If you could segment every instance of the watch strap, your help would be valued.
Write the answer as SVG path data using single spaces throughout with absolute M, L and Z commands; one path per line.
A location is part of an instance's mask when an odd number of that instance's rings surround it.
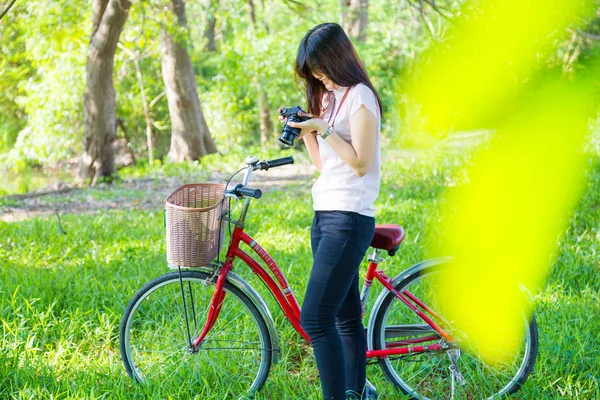
M 325 133 L 324 132 L 321 136 L 322 139 L 326 139 L 333 131 L 333 127 L 331 126 L 329 126 Z

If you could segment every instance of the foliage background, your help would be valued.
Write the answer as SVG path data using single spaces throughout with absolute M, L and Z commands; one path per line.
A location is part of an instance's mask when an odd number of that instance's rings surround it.
M 6 174 L 34 168 L 68 170 L 81 152 L 83 132 L 83 94 L 85 87 L 85 60 L 91 29 L 91 7 L 69 0 L 18 2 L 0 22 L 0 170 Z M 199 97 L 211 132 L 220 150 L 259 144 L 259 111 L 257 105 L 259 83 L 267 93 L 273 127 L 278 128 L 275 110 L 279 107 L 304 103 L 302 86 L 293 76 L 293 65 L 298 43 L 308 29 L 324 21 L 340 22 L 340 2 L 325 0 L 303 4 L 286 0 L 266 0 L 254 2 L 257 24 L 255 28 L 250 21 L 247 0 L 198 1 L 186 3 L 190 53 L 196 74 Z M 423 51 L 443 38 L 452 18 L 477 7 L 480 2 L 449 1 L 439 2 L 448 18 L 443 18 L 424 3 L 411 0 L 383 1 L 369 1 L 367 35 L 365 43 L 355 42 L 358 51 L 383 101 L 385 117 L 384 136 L 398 138 L 405 118 L 406 86 L 411 78 L 412 67 Z M 160 25 L 169 19 L 164 0 L 134 2 L 121 37 L 115 60 L 115 86 L 117 98 L 118 137 L 123 138 L 137 160 L 147 159 L 144 117 L 140 93 L 131 52 L 139 59 L 153 123 L 156 158 L 161 159 L 166 155 L 170 141 L 168 108 L 160 70 Z M 550 57 L 539 60 L 539 67 L 553 68 L 567 75 L 586 68 L 586 62 L 600 54 L 600 42 L 577 33 L 579 28 L 592 35 L 600 34 L 600 15 L 586 25 L 553 34 L 555 51 Z M 212 11 L 216 20 L 216 51 L 208 51 L 204 34 L 208 16 Z M 460 129 L 482 129 L 481 125 L 464 124 Z M 0 189 L 0 194 L 9 192 L 6 182 Z M 268 146 L 276 146 L 274 139 Z M 23 191 L 13 187 L 10 191 Z
M 73 1 L 60 0 L 55 2 L 38 1 L 18 2 L 0 22 L 0 108 L 0 167 L 19 172 L 30 166 L 56 167 L 80 154 L 83 132 L 83 92 L 85 88 L 85 59 L 91 28 L 91 9 Z M 212 134 L 219 149 L 259 143 L 259 122 L 257 104 L 258 80 L 266 91 L 272 111 L 283 105 L 303 104 L 303 89 L 293 76 L 293 65 L 298 43 L 308 29 L 323 21 L 339 21 L 339 3 L 335 1 L 318 1 L 304 5 L 278 0 L 255 1 L 257 27 L 253 28 L 249 19 L 247 1 L 225 0 L 216 3 L 216 52 L 207 51 L 204 33 L 209 3 L 198 1 L 186 3 L 190 53 L 196 73 L 200 100 Z M 403 0 L 395 2 L 372 1 L 369 8 L 368 36 L 365 43 L 357 43 L 357 48 L 382 98 L 385 110 L 391 115 L 385 121 L 392 121 L 395 81 L 400 72 L 432 39 L 431 33 L 417 18 L 417 12 Z M 154 127 L 158 159 L 162 158 L 168 150 L 169 138 L 168 110 L 160 70 L 160 24 L 167 18 L 163 1 L 134 2 L 119 44 L 139 57 Z M 126 138 L 131 149 L 140 160 L 147 156 L 144 119 L 139 87 L 130 53 L 119 48 L 116 55 L 115 84 L 117 95 L 117 118 L 123 123 L 116 136 Z M 271 116 L 274 127 L 278 127 L 275 110 Z M 431 13 L 434 23 L 439 19 Z M 386 134 L 391 130 L 388 122 Z

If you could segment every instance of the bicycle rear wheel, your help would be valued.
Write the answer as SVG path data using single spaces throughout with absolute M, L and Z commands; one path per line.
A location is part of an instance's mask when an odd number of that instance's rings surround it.
M 526 380 L 532 369 L 536 359 L 538 344 L 538 333 L 534 317 L 529 322 L 524 315 L 523 320 L 525 335 L 521 343 L 518 353 L 499 365 L 488 365 L 474 352 L 464 346 L 459 349 L 455 345 L 443 350 L 426 353 L 411 353 L 404 355 L 386 357 L 378 361 L 386 377 L 409 398 L 424 399 L 491 399 L 509 395 L 517 391 Z M 386 349 L 396 345 L 400 342 L 429 336 L 430 340 L 420 345 L 444 344 L 444 340 L 428 325 L 393 294 L 389 293 L 375 312 L 373 327 L 373 344 L 375 350 Z M 395 288 L 401 293 L 406 290 L 418 298 L 437 313 L 437 281 L 434 277 L 446 264 L 426 265 L 416 270 L 398 283 Z M 451 356 L 455 356 L 455 362 L 464 379 L 464 384 L 453 378 Z M 444 328 L 454 337 L 461 334 L 445 324 Z
M 123 361 L 128 374 L 139 382 L 159 385 L 165 382 L 179 386 L 188 385 L 198 394 L 205 393 L 251 394 L 261 389 L 267 378 L 271 364 L 272 342 L 266 324 L 256 307 L 248 297 L 228 281 L 225 285 L 226 294 L 218 320 L 197 350 L 192 350 L 190 343 L 198 337 L 204 326 L 215 286 L 211 275 L 204 272 L 187 270 L 180 273 L 174 272 L 158 277 L 144 286 L 129 303 L 122 320 L 120 331 L 120 348 Z

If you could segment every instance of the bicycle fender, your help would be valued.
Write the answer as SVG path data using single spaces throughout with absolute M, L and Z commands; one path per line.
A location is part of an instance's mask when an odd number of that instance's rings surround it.
M 273 347 L 272 356 L 272 364 L 276 364 L 279 360 L 279 356 L 281 351 L 277 334 L 275 327 L 274 321 L 266 304 L 262 298 L 251 285 L 241 277 L 230 271 L 227 275 L 227 280 L 246 295 L 257 308 L 264 320 L 271 338 Z
M 418 273 L 425 268 L 446 263 L 452 259 L 451 257 L 440 257 L 423 261 L 415 264 L 402 272 L 392 279 L 392 286 L 396 286 L 400 282 L 410 276 Z M 368 322 L 367 346 L 369 350 L 374 350 L 374 340 L 373 335 L 375 319 L 385 298 L 391 293 L 388 289 L 384 288 L 379 295 L 374 304 Z

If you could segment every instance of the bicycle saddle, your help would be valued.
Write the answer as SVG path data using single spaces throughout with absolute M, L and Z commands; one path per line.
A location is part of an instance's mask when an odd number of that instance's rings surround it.
M 370 246 L 377 249 L 387 250 L 389 255 L 392 256 L 396 254 L 400 244 L 404 239 L 405 235 L 402 227 L 395 224 L 384 224 L 375 226 L 375 232 Z

